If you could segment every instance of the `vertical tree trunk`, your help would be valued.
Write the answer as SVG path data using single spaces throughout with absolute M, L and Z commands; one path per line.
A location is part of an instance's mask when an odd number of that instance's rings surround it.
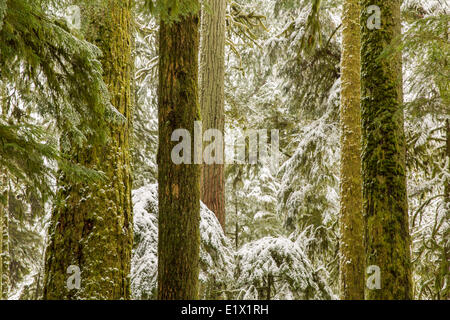
M 58 204 L 54 210 L 50 232 L 50 243 L 47 249 L 44 285 L 44 299 L 128 299 L 130 295 L 130 282 L 129 278 L 133 232 L 132 217 L 129 139 L 131 130 L 132 98 L 132 67 L 133 63 L 131 54 L 132 36 L 132 0 L 81 0 L 77 2 L 82 8 L 82 29 L 88 40 L 96 44 L 103 51 L 102 62 L 104 79 L 109 89 L 112 103 L 127 120 L 125 124 L 111 123 L 110 140 L 106 145 L 96 145 L 88 141 L 85 147 L 70 150 L 74 160 L 80 164 L 103 171 L 106 175 L 106 180 L 95 183 L 72 184 L 63 177 L 59 180 Z M 66 285 L 68 277 L 67 268 L 71 265 L 79 267 L 81 272 L 81 289 L 69 289 Z
M 7 205 L 3 211 L 3 222 L 2 239 L 3 237 L 2 244 L 2 275 L 1 273 L 2 279 L 2 296 L 4 300 L 8 299 L 10 286 L 10 253 L 9 230 L 9 214 L 8 207 Z
M 7 291 L 7 285 L 4 279 L 4 275 L 6 275 L 8 271 L 5 265 L 8 259 L 7 255 L 9 255 L 9 250 L 5 251 L 4 248 L 4 238 L 3 236 L 5 232 L 9 232 L 5 217 L 7 217 L 8 207 L 8 193 L 9 189 L 7 177 L 7 173 L 6 169 L 0 166 L 0 300 L 7 299 L 7 295 L 5 296 L 4 292 Z M 0 31 L 2 26 L 3 18 L 6 8 L 6 2 L 2 3 L 0 1 Z M 3 83 L 0 88 L 1 92 L 1 98 L 3 99 L 7 92 L 6 87 Z M 0 116 L 4 116 L 5 109 L 3 107 L 0 103 Z
M 3 217 L 6 206 L 5 199 L 1 196 L 4 196 L 2 181 L 0 179 L 0 235 L 4 234 L 3 233 L 4 225 L 3 221 Z M 3 247 L 3 237 L 0 236 L 0 300 L 3 300 L 3 254 L 4 256 Z
M 445 299 L 450 300 L 450 241 L 448 241 L 450 238 L 450 230 L 449 226 L 450 222 L 450 180 L 448 177 L 445 183 L 445 202 L 446 210 L 447 228 L 444 232 L 444 239 L 448 239 L 444 243 L 444 267 L 443 271 L 444 273 L 444 277 L 447 277 L 447 281 L 446 296 L 442 297 Z M 448 118 L 446 121 L 446 155 L 447 163 L 450 163 L 450 121 Z
M 8 187 L 7 178 L 6 174 L 2 170 L 0 167 L 0 300 L 6 299 L 8 298 L 9 276 L 9 241 L 8 237 L 9 233 L 8 226 Z
M 411 274 L 410 239 L 408 216 L 405 157 L 406 149 L 404 126 L 402 83 L 402 61 L 401 54 L 385 59 L 379 59 L 380 54 L 401 33 L 400 0 L 362 0 L 361 5 L 362 73 L 362 129 L 363 145 L 362 156 L 365 232 L 366 266 L 376 265 L 381 269 L 381 289 L 366 289 L 366 299 L 413 299 L 413 292 Z M 377 5 L 381 10 L 381 29 L 368 29 L 367 22 L 371 14 L 367 10 L 370 5 Z
M 224 104 L 225 51 L 226 7 L 226 0 L 204 0 L 204 4 L 202 12 L 200 56 L 200 73 L 199 77 L 200 91 L 200 103 L 202 115 L 203 126 L 203 130 L 216 129 L 224 134 L 225 125 Z M 214 212 L 224 230 L 225 230 L 225 193 L 224 170 L 224 156 L 221 163 L 209 164 L 203 164 L 202 175 L 202 200 L 209 209 Z M 222 148 L 222 155 L 224 155 L 224 148 Z
M 446 153 L 445 158 L 446 156 L 447 161 L 450 161 L 450 120 L 448 119 L 447 118 L 445 127 L 447 128 L 445 130 L 446 134 Z M 445 193 L 444 191 L 445 196 L 445 200 L 446 204 L 450 204 L 450 179 L 447 178 L 445 182 Z
M 159 230 L 158 255 L 158 298 L 162 300 L 198 299 L 199 253 L 200 236 L 199 232 L 200 212 L 200 181 L 201 167 L 197 164 L 187 164 L 175 165 L 171 158 L 172 148 L 179 142 L 171 142 L 171 136 L 174 130 L 182 128 L 188 130 L 192 138 L 194 137 L 194 122 L 200 120 L 200 110 L 198 98 L 198 58 L 199 48 L 198 15 L 180 16 L 180 21 L 169 24 L 161 21 L 159 40 L 160 51 L 159 70 L 159 135 L 158 164 Z
M 341 109 L 340 113 L 341 129 L 341 160 L 340 177 L 341 181 L 340 220 L 340 295 L 342 300 L 364 300 L 364 227 L 362 203 L 361 146 L 360 78 L 360 50 L 361 46 L 359 17 L 360 13 L 359 0 L 347 0 L 344 2 L 343 17 L 341 75 Z
M 271 274 L 268 275 L 268 279 L 267 296 L 267 300 L 271 300 L 272 295 L 271 291 L 273 284 L 273 275 Z
M 6 14 L 7 6 L 7 0 L 0 0 L 0 31 L 2 30 L 3 26 L 3 20 Z

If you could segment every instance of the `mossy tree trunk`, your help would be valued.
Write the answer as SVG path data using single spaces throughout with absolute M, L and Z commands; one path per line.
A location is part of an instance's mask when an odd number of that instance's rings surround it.
M 133 97 L 131 90 L 133 62 L 131 53 L 132 39 L 132 0 L 81 0 L 76 2 L 82 9 L 82 30 L 88 40 L 97 45 L 102 51 L 103 76 L 111 95 L 111 102 L 127 120 L 125 124 L 110 123 L 110 141 L 102 146 L 88 141 L 84 147 L 70 150 L 74 161 L 80 164 L 103 171 L 106 175 L 106 180 L 94 183 L 72 184 L 63 177 L 59 180 L 58 203 L 54 210 L 50 230 L 50 242 L 46 255 L 44 287 L 44 299 L 128 299 L 130 295 L 130 267 L 133 232 L 132 217 L 129 139 L 131 132 L 131 121 Z M 79 267 L 81 272 L 81 288 L 69 290 L 66 285 L 68 277 L 67 268 L 72 265 Z
M 450 222 L 450 178 L 447 178 L 445 182 L 445 198 L 446 214 L 445 212 L 447 223 L 447 227 L 444 233 L 444 239 L 448 239 L 444 242 L 444 262 L 442 271 L 444 276 L 447 280 L 446 294 L 444 293 L 443 299 L 450 300 L 450 240 L 449 242 L 450 236 L 450 230 L 449 226 Z M 450 121 L 448 118 L 446 121 L 446 155 L 447 163 L 450 163 Z
M 359 17 L 360 13 L 359 0 L 345 0 L 342 15 L 343 26 L 342 37 L 341 80 L 341 109 L 340 113 L 341 131 L 341 145 L 340 192 L 341 196 L 340 205 L 340 288 L 340 295 L 342 300 L 364 300 L 364 245 L 363 241 L 364 233 L 361 166 L 361 123 L 360 100 L 360 50 L 361 46 Z
M 448 118 L 446 121 L 446 157 L 448 162 L 450 162 L 450 121 Z M 450 205 L 450 179 L 447 178 L 446 182 L 445 183 L 445 199 L 447 206 Z
M 200 192 L 200 181 L 201 167 L 197 164 L 184 164 L 176 165 L 172 162 L 171 155 L 172 148 L 179 142 L 171 142 L 171 136 L 174 130 L 182 128 L 188 130 L 193 140 L 194 134 L 194 122 L 201 120 L 198 96 L 198 88 L 199 20 L 197 15 L 189 15 L 184 17 L 180 17 L 180 21 L 169 24 L 163 21 L 161 22 L 159 38 L 160 57 L 159 62 L 159 138 L 158 161 L 159 232 L 158 253 L 158 298 L 162 300 L 171 300 L 198 299 L 199 254 Z
M 362 74 L 362 92 L 361 101 L 363 146 L 362 151 L 363 187 L 365 234 L 366 266 L 379 266 L 381 273 L 381 289 L 366 289 L 366 299 L 413 299 L 413 290 L 411 275 L 410 240 L 407 199 L 405 158 L 406 150 L 404 127 L 402 80 L 402 61 L 401 54 L 385 59 L 379 59 L 382 52 L 401 33 L 400 0 L 362 0 L 361 4 Z M 370 14 L 367 9 L 372 5 L 377 5 L 381 10 L 381 29 L 369 29 L 367 24 Z
M 3 190 L 3 182 L 1 179 L 1 175 L 0 178 L 0 235 L 4 234 L 3 233 L 4 225 L 3 219 L 5 209 L 6 211 L 7 205 Z M 3 269 L 3 254 L 4 256 L 3 247 L 3 237 L 0 237 L 0 300 L 3 300 Z
M 224 104 L 225 51 L 226 11 L 226 0 L 205 0 L 202 12 L 200 56 L 200 73 L 199 77 L 200 93 L 200 103 L 202 115 L 203 131 L 210 129 L 216 129 L 224 134 L 225 125 Z M 224 168 L 224 145 L 222 151 L 222 163 L 203 164 L 202 175 L 202 200 L 209 209 L 214 212 L 224 230 L 225 230 L 225 191 Z

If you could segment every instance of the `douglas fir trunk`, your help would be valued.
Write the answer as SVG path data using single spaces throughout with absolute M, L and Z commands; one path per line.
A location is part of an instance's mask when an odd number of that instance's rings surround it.
M 174 164 L 171 158 L 172 149 L 177 143 L 170 140 L 175 129 L 186 129 L 190 132 L 189 146 L 193 147 L 194 129 L 194 122 L 200 120 L 200 111 L 198 98 L 198 61 L 199 45 L 198 16 L 192 14 L 180 17 L 180 21 L 171 23 L 161 22 L 159 40 L 160 51 L 159 70 L 159 143 L 158 155 L 159 227 L 158 258 L 158 298 L 162 300 L 198 299 L 199 253 L 200 192 L 200 178 L 201 168 L 199 164 Z
M 361 133 L 360 92 L 360 26 L 359 21 L 360 11 L 359 0 L 346 0 L 344 3 L 343 16 L 341 78 L 341 110 L 340 114 L 341 122 L 341 183 L 340 190 L 341 194 L 340 225 L 341 238 L 340 243 L 340 292 L 342 300 L 364 300 L 364 248 L 363 239 L 364 233 L 362 209 L 361 147 Z
M 129 140 L 132 109 L 132 57 L 131 52 L 132 40 L 132 0 L 91 0 L 78 2 L 81 8 L 83 25 L 82 30 L 88 40 L 97 45 L 103 52 L 102 61 L 104 79 L 110 92 L 112 105 L 128 120 L 120 124 L 110 123 L 110 141 L 104 145 L 97 145 L 89 142 L 82 148 L 72 148 L 71 152 L 74 162 L 103 171 L 106 175 L 106 180 L 94 183 L 73 184 L 61 177 L 58 195 L 59 202 L 54 210 L 50 234 L 50 242 L 46 255 L 44 290 L 44 299 L 126 299 L 130 297 L 130 280 L 129 276 L 132 244 L 132 214 Z M 70 265 L 80 269 L 81 288 L 67 287 L 68 278 L 76 275 L 76 269 L 68 269 Z M 73 278 L 69 282 L 76 284 Z
M 225 57 L 226 0 L 211 0 L 206 1 L 202 11 L 202 15 L 200 67 L 200 102 L 202 115 L 203 131 L 210 129 L 218 129 L 223 135 L 225 122 L 224 109 L 224 91 Z M 221 159 L 222 163 L 207 164 L 203 164 L 202 175 L 202 200 L 209 209 L 214 212 L 220 223 L 225 230 L 225 193 L 224 170 L 224 147 L 222 144 Z
M 412 299 L 413 290 L 411 276 L 410 239 L 408 217 L 405 158 L 406 148 L 403 120 L 402 71 L 402 61 L 401 54 L 380 60 L 380 55 L 395 38 L 401 35 L 400 0 L 362 0 L 361 5 L 362 73 L 362 99 L 361 103 L 363 148 L 362 155 L 365 232 L 366 265 L 373 273 L 367 275 L 370 286 L 366 290 L 366 299 Z M 377 8 L 380 9 L 381 26 L 368 22 L 370 17 L 377 14 Z M 380 271 L 381 286 L 377 285 L 376 277 L 378 277 L 376 270 Z

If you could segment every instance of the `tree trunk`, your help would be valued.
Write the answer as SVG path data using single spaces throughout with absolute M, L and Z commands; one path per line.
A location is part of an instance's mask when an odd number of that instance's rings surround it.
M 3 190 L 4 185 L 2 180 L 0 180 L 0 300 L 3 300 L 3 254 L 4 256 L 3 247 L 3 238 L 1 235 L 3 234 L 4 224 L 3 220 L 4 212 L 7 208 Z
M 341 109 L 340 113 L 341 131 L 341 160 L 340 177 L 341 181 L 340 220 L 340 295 L 342 300 L 364 300 L 364 227 L 362 203 L 361 146 L 360 77 L 360 50 L 361 46 L 359 17 L 360 13 L 359 0 L 347 0 L 344 2 L 343 17 L 341 75 Z
M 413 292 L 411 275 L 410 238 L 408 216 L 405 155 L 406 151 L 404 128 L 402 81 L 402 59 L 400 53 L 386 59 L 379 59 L 380 54 L 401 33 L 400 0 L 362 0 L 361 5 L 362 73 L 362 99 L 361 103 L 363 148 L 362 153 L 363 185 L 365 232 L 366 266 L 378 266 L 381 271 L 381 289 L 366 289 L 366 299 L 413 299 Z M 368 29 L 367 22 L 371 14 L 367 10 L 370 5 L 377 5 L 381 10 L 381 29 Z
M 0 170 L 0 300 L 4 300 L 8 299 L 9 287 L 9 230 L 8 195 L 8 184 L 7 175 Z
M 448 118 L 446 121 L 446 157 L 448 162 L 450 162 L 450 121 Z M 445 183 L 445 199 L 447 206 L 450 205 L 450 179 L 447 178 L 446 182 Z
M 44 285 L 44 299 L 128 299 L 130 295 L 130 265 L 133 235 L 129 138 L 131 132 L 132 98 L 132 68 L 133 62 L 131 54 L 132 38 L 132 0 L 107 0 L 81 1 L 77 2 L 86 14 L 82 16 L 83 23 L 82 30 L 88 40 L 96 44 L 102 51 L 103 76 L 111 95 L 111 102 L 127 120 L 125 124 L 110 123 L 110 139 L 106 145 L 100 145 L 87 142 L 85 148 L 72 148 L 71 153 L 74 160 L 80 164 L 103 171 L 106 175 L 106 180 L 94 183 L 72 184 L 63 177 L 59 180 L 58 203 L 54 210 L 50 232 L 50 243 L 47 249 Z M 69 289 L 66 285 L 69 276 L 67 269 L 72 265 L 77 266 L 81 272 L 81 288 Z
M 448 239 L 444 243 L 444 267 L 443 269 L 444 275 L 447 279 L 446 296 L 444 296 L 444 299 L 450 300 L 450 241 L 448 241 L 450 238 L 450 230 L 449 226 L 450 222 L 450 180 L 448 177 L 445 182 L 445 200 L 446 212 L 447 228 L 444 232 L 444 239 Z M 450 163 L 450 121 L 448 118 L 446 121 L 446 155 L 447 163 Z
M 162 300 L 181 300 L 198 299 L 199 254 L 200 236 L 199 232 L 200 214 L 200 180 L 201 168 L 199 164 L 185 164 L 175 165 L 171 158 L 172 149 L 177 142 L 171 142 L 171 136 L 174 130 L 182 128 L 190 131 L 190 136 L 194 138 L 194 122 L 200 120 L 200 110 L 198 98 L 198 60 L 199 46 L 198 15 L 189 15 L 180 17 L 180 21 L 169 24 L 161 21 L 159 40 L 160 51 L 159 68 L 159 137 L 158 160 L 159 233 L 158 252 L 158 298 Z
M 202 13 L 200 68 L 199 80 L 200 88 L 200 103 L 202 115 L 203 126 L 203 130 L 216 129 L 224 134 L 225 125 L 224 104 L 225 51 L 226 7 L 226 0 L 204 0 L 206 4 L 203 7 Z M 224 231 L 225 229 L 225 193 L 224 170 L 224 145 L 222 151 L 222 163 L 203 164 L 202 175 L 202 200 L 209 209 L 214 212 Z
M 271 274 L 268 275 L 268 279 L 267 296 L 267 300 L 271 300 L 272 295 L 271 290 L 271 289 L 273 285 L 273 275 Z

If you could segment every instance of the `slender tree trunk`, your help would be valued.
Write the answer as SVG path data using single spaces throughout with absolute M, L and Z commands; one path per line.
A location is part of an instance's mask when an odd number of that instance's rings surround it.
M 10 287 L 10 253 L 9 230 L 9 213 L 7 205 L 3 211 L 2 223 L 3 225 L 2 236 L 3 240 L 2 241 L 2 275 L 1 273 L 2 279 L 2 295 L 3 299 L 8 299 Z
M 444 232 L 444 239 L 448 239 L 444 243 L 444 270 L 443 268 L 444 275 L 447 279 L 446 297 L 444 295 L 444 299 L 450 300 L 450 241 L 448 241 L 450 238 L 450 230 L 449 226 L 450 222 L 450 180 L 448 177 L 445 183 L 445 202 L 446 210 L 447 228 Z M 446 155 L 447 163 L 450 163 L 450 121 L 448 118 L 446 121 Z
M 175 165 L 171 158 L 172 148 L 179 143 L 171 141 L 171 137 L 174 130 L 182 128 L 188 130 L 192 139 L 194 135 L 194 122 L 201 120 L 198 96 L 198 58 L 199 48 L 198 15 L 190 15 L 184 17 L 180 17 L 180 21 L 169 24 L 162 20 L 160 28 L 159 93 L 159 140 L 158 157 L 159 231 L 158 254 L 158 298 L 162 300 L 181 300 L 198 299 L 199 253 L 200 236 L 199 232 L 200 212 L 200 180 L 201 168 L 199 164 L 187 164 Z
M 105 82 L 109 89 L 112 103 L 127 120 L 125 124 L 111 123 L 110 140 L 106 145 L 98 145 L 88 142 L 85 147 L 70 150 L 74 160 L 80 164 L 103 171 L 106 175 L 105 181 L 87 184 L 72 184 L 63 177 L 59 181 L 59 203 L 54 210 L 50 232 L 50 243 L 47 249 L 44 285 L 44 299 L 128 299 L 130 295 L 130 280 L 129 276 L 133 235 L 131 193 L 131 183 L 129 137 L 131 133 L 132 95 L 132 67 L 133 63 L 131 54 L 132 36 L 132 0 L 81 0 L 76 3 L 82 8 L 82 30 L 88 40 L 96 44 L 103 51 L 102 62 Z M 66 284 L 69 277 L 75 274 L 67 274 L 67 268 L 72 265 L 77 266 L 81 272 L 81 288 L 69 289 Z
M 8 186 L 7 173 L 6 169 L 0 166 L 0 300 L 7 299 L 7 293 L 5 296 L 4 292 L 7 291 L 7 285 L 4 280 L 4 276 L 7 272 L 7 268 L 5 268 L 5 263 L 8 259 L 7 255 L 9 255 L 9 250 L 5 251 L 4 248 L 4 233 L 9 231 L 8 228 L 6 219 L 8 210 Z M 0 1 L 0 31 L 1 29 L 6 8 L 6 2 L 1 4 L 1 0 Z M 6 96 L 7 92 L 6 87 L 2 82 L 0 88 L 1 99 Z M 0 116 L 4 117 L 3 116 L 6 111 L 3 105 L 3 101 L 1 101 L 0 106 Z
M 341 109 L 340 113 L 341 129 L 341 166 L 340 171 L 341 187 L 340 232 L 341 236 L 340 243 L 340 294 L 342 300 L 364 300 L 364 245 L 363 241 L 364 231 L 362 189 L 361 162 L 361 122 L 360 99 L 360 50 L 361 46 L 359 17 L 360 13 L 359 0 L 347 0 L 344 2 L 343 17 L 341 75 Z
M 447 118 L 445 127 L 446 137 L 446 152 L 445 156 L 448 162 L 449 160 L 450 162 L 450 120 L 448 119 Z M 450 179 L 446 179 L 445 184 L 445 190 L 444 192 L 445 196 L 445 200 L 446 204 L 450 204 Z
M 2 171 L 2 168 L 0 168 L 0 300 L 6 299 L 8 298 L 9 280 L 9 246 L 8 209 L 8 183 L 6 173 Z
M 3 300 L 3 254 L 4 256 L 3 247 L 3 237 L 0 236 L 0 300 Z M 2 197 L 4 194 L 1 189 L 4 187 L 0 184 L 0 235 L 4 234 L 3 233 L 4 226 L 3 219 L 4 212 L 6 207 L 6 203 Z M 0 183 L 3 183 L 3 181 L 0 181 Z
M 235 250 L 237 251 L 239 248 L 239 228 L 238 217 L 238 213 L 237 204 L 235 204 L 236 221 L 235 222 Z
M 200 90 L 200 103 L 202 115 L 203 126 L 203 130 L 216 129 L 224 134 L 225 125 L 224 104 L 225 51 L 226 11 L 226 0 L 205 0 L 202 12 L 202 18 L 200 54 L 200 72 L 199 76 Z M 202 175 L 202 200 L 209 209 L 214 212 L 224 230 L 225 230 L 225 193 L 224 170 L 224 146 L 222 146 L 222 163 L 203 164 Z
M 362 160 L 365 233 L 366 266 L 379 266 L 381 273 L 381 288 L 366 289 L 366 299 L 393 299 L 397 300 L 413 298 L 413 288 L 411 275 L 410 238 L 408 216 L 405 155 L 406 149 L 404 126 L 402 83 L 402 61 L 401 54 L 385 59 L 379 59 L 380 54 L 401 33 L 400 0 L 362 0 L 361 5 L 362 73 L 362 133 L 363 141 Z M 367 22 L 371 14 L 367 10 L 370 5 L 377 5 L 381 10 L 381 29 L 368 29 Z
M 6 4 L 7 0 L 0 0 L 0 31 L 2 30 L 3 26 L 3 20 L 6 14 L 7 7 Z
M 267 300 L 271 300 L 272 295 L 271 291 L 273 284 L 273 276 L 274 275 L 270 274 L 268 276 L 268 281 L 267 296 Z

